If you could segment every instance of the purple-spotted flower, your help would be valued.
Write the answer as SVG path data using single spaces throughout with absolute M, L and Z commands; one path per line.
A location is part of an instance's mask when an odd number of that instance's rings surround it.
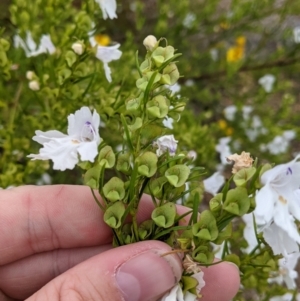
M 159 138 L 154 142 L 154 146 L 157 147 L 156 153 L 158 155 L 156 156 L 160 156 L 164 153 L 168 151 L 171 156 L 174 156 L 177 149 L 177 145 L 178 141 L 176 139 L 175 141 L 174 135 L 166 135 Z
M 53 168 L 58 170 L 73 169 L 79 160 L 79 154 L 81 161 L 88 161 L 93 162 L 98 152 L 98 146 L 100 142 L 99 130 L 98 130 L 100 123 L 100 115 L 94 110 L 93 115 L 88 107 L 82 107 L 81 109 L 76 111 L 75 114 L 70 114 L 68 117 L 68 135 L 62 133 L 56 130 L 51 130 L 46 132 L 36 131 L 36 135 L 32 139 L 43 145 L 43 146 L 40 150 L 39 154 L 32 154 L 28 156 L 34 160 L 52 160 L 54 164 Z
M 265 172 L 261 178 L 261 182 L 264 186 L 260 189 L 256 195 L 256 208 L 254 212 L 256 222 L 260 230 L 264 231 L 274 223 L 279 228 L 284 231 L 285 235 L 300 245 L 300 236 L 295 223 L 295 219 L 300 221 L 300 195 L 299 191 L 300 179 L 300 162 L 298 162 L 300 155 L 298 155 L 295 159 L 288 163 L 279 165 Z

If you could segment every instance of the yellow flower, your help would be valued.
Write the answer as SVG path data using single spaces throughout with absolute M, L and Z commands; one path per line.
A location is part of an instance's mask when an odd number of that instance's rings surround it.
M 235 42 L 237 46 L 239 46 L 244 47 L 246 43 L 246 38 L 244 36 L 240 36 L 238 37 L 237 37 Z
M 227 127 L 229 128 L 226 128 L 225 132 L 226 136 L 232 136 L 233 132 L 233 128 L 231 127 Z
M 227 123 L 224 119 L 220 119 L 219 121 L 218 119 L 218 124 L 220 129 L 223 130 L 225 130 L 227 127 Z
M 227 50 L 226 57 L 227 62 L 236 62 L 240 60 L 244 57 L 245 51 L 246 38 L 244 36 L 240 36 L 236 38 L 235 42 L 235 46 L 231 47 Z
M 109 36 L 105 34 L 97 34 L 99 35 L 95 35 L 94 38 L 98 45 L 103 46 L 108 46 L 111 42 L 111 40 Z
M 244 57 L 244 47 L 236 46 L 232 47 L 231 47 L 227 50 L 226 57 L 227 62 L 236 62 L 240 60 Z
M 220 23 L 220 27 L 225 30 L 229 28 L 230 28 L 230 24 L 228 22 L 224 21 Z
M 218 122 L 219 128 L 223 131 L 225 132 L 226 136 L 231 136 L 233 133 L 233 128 L 228 126 L 227 122 L 223 119 L 220 119 Z

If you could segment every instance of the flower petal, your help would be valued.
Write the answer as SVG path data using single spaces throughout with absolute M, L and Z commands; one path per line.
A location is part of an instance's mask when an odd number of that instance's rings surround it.
M 117 18 L 116 11 L 117 6 L 116 4 L 116 0 L 96 0 L 96 1 L 99 5 L 102 11 L 103 15 L 103 19 L 107 19 L 108 16 L 110 19 Z
M 87 161 L 94 162 L 94 160 L 98 153 L 98 146 L 95 140 L 90 142 L 87 142 L 81 143 L 77 149 L 78 153 L 80 154 L 82 162 L 83 161 Z
M 54 139 L 49 142 L 44 143 L 42 148 L 40 150 L 39 154 L 35 155 L 32 154 L 28 156 L 34 160 L 38 159 L 41 160 L 46 160 L 50 159 L 54 162 L 53 169 L 65 171 L 63 170 L 68 169 L 73 169 L 78 162 L 78 157 L 77 150 L 79 143 L 75 141 L 70 137 L 65 137 L 67 138 Z
M 269 244 L 273 251 L 274 255 L 278 255 L 281 254 L 284 256 L 286 256 L 291 253 L 299 251 L 299 247 L 297 243 L 292 239 L 290 237 L 285 231 L 280 228 L 275 224 L 272 224 L 263 231 L 263 235 L 266 242 Z
M 64 138 L 68 136 L 56 130 L 52 130 L 45 132 L 38 130 L 36 132 L 35 130 L 36 137 L 35 135 L 32 139 L 37 142 L 41 144 L 43 144 L 50 141 L 54 138 Z
M 254 216 L 255 214 L 256 221 L 259 226 L 264 226 L 270 223 L 274 215 L 274 198 L 277 198 L 272 189 L 269 185 L 265 185 L 256 195 L 256 207 L 254 211 Z
M 117 45 L 109 46 L 98 46 L 97 49 L 96 57 L 104 63 L 108 63 L 114 60 L 117 60 L 121 58 L 122 52 L 118 49 L 120 46 L 120 44 L 115 44 Z

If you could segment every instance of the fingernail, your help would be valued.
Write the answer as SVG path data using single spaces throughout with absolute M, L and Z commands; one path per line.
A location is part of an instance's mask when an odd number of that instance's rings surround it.
M 167 251 L 162 252 L 161 250 L 152 250 L 143 253 L 131 258 L 119 267 L 116 274 L 116 281 L 125 301 L 146 301 L 158 297 L 170 289 L 180 280 L 182 269 L 180 260 L 176 254 L 172 254 L 164 256 L 160 256 Z

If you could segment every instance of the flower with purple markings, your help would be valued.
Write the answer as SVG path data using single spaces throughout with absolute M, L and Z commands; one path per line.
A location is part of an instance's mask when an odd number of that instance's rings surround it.
M 46 132 L 36 131 L 36 135 L 32 139 L 43 145 L 43 146 L 40 150 L 39 154 L 32 154 L 28 156 L 34 160 L 52 160 L 54 164 L 53 168 L 58 170 L 73 169 L 79 160 L 79 154 L 80 156 L 80 160 L 93 162 L 98 152 L 98 147 L 101 139 L 99 135 L 100 115 L 94 110 L 93 115 L 88 107 L 82 107 L 81 109 L 76 111 L 75 114 L 70 114 L 68 117 L 68 135 L 67 135 L 55 130 L 51 130 Z
M 176 139 L 175 141 L 174 135 L 166 135 L 159 138 L 154 142 L 154 146 L 158 148 L 156 151 L 157 156 L 161 156 L 164 153 L 168 151 L 171 156 L 174 156 L 177 149 L 177 145 L 178 141 Z
M 264 186 L 260 189 L 256 196 L 256 208 L 254 212 L 255 218 L 259 229 L 265 232 L 270 226 L 274 224 L 278 227 L 293 241 L 300 244 L 300 236 L 295 223 L 295 219 L 300 221 L 300 194 L 299 190 L 300 180 L 300 162 L 296 160 L 300 158 L 298 155 L 295 159 L 288 163 L 279 165 L 265 172 L 262 176 L 261 181 Z M 281 241 L 282 239 L 278 236 L 276 240 Z M 288 254 L 282 254 L 286 256 Z

